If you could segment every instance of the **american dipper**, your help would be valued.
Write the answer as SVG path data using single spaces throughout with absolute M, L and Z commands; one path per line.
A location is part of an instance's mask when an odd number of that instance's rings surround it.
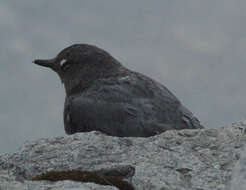
M 57 73 L 65 87 L 66 95 L 64 110 L 64 126 L 67 134 L 73 134 L 79 132 L 100 131 L 112 136 L 127 137 L 146 137 L 158 134 L 168 130 L 192 129 L 203 128 L 197 118 L 185 107 L 181 103 L 165 86 L 140 73 L 132 71 L 126 68 L 107 52 L 95 46 L 86 44 L 74 44 L 61 51 L 55 58 L 46 60 L 36 59 L 34 63 L 41 66 L 48 67 Z

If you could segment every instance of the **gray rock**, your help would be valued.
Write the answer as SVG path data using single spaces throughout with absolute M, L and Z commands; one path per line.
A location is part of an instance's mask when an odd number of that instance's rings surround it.
M 77 170 L 96 171 L 104 175 L 116 175 L 133 184 L 136 190 L 230 190 L 230 188 L 239 190 L 236 185 L 235 180 L 243 180 L 246 176 L 239 176 L 241 172 L 240 168 L 245 168 L 245 153 L 242 154 L 243 147 L 246 143 L 246 122 L 235 123 L 231 126 L 227 126 L 216 129 L 177 130 L 171 130 L 156 136 L 145 138 L 140 137 L 136 138 L 132 137 L 117 137 L 107 136 L 99 132 L 79 133 L 69 136 L 59 137 L 28 142 L 16 152 L 12 154 L 4 154 L 0 156 L 0 189 L 70 189 L 117 189 L 116 187 L 99 185 L 92 183 L 84 183 L 69 181 L 50 182 L 46 181 L 28 181 L 27 179 L 42 173 L 55 170 Z M 242 160 L 238 162 L 240 155 Z
M 246 147 L 245 145 L 241 153 L 240 158 L 235 167 L 234 168 L 232 176 L 231 190 L 245 190 L 246 188 Z
M 46 189 L 53 190 L 91 190 L 118 190 L 116 187 L 99 185 L 92 183 L 81 183 L 70 181 L 61 181 L 54 183 L 50 183 L 50 184 L 44 181 L 40 182 L 25 182 L 26 188 L 28 190 L 48 190 Z

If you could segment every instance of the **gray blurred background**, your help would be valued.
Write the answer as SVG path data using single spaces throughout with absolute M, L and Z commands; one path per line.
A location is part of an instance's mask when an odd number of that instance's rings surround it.
M 44 137 L 50 137 L 64 135 L 62 115 L 65 93 L 62 85 L 57 75 L 50 70 L 32 64 L 32 60 L 36 58 L 52 58 L 62 49 L 74 43 L 87 43 L 96 45 L 108 51 L 117 59 L 130 69 L 143 73 L 166 85 L 183 103 L 187 107 L 201 120 L 202 124 L 209 128 L 219 127 L 237 121 L 246 119 L 245 83 L 246 59 L 246 0 L 225 0 L 221 1 L 211 0 L 156 0 L 152 1 L 146 0 L 104 0 L 83 0 L 79 1 L 55 0 L 32 1 L 34 0 L 10 1 L 0 1 L 0 119 L 0 153 L 12 152 L 22 145 L 25 140 L 32 140 Z

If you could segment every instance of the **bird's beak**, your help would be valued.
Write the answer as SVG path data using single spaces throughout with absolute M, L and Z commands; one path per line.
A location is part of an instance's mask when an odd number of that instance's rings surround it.
M 53 59 L 45 59 L 47 60 L 38 59 L 34 60 L 33 63 L 38 65 L 46 67 L 53 68 L 55 64 L 55 58 Z

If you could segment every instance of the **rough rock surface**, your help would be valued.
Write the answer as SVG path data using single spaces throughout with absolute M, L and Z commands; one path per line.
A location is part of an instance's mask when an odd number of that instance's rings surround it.
M 98 132 L 84 133 L 61 137 L 46 139 L 42 139 L 27 143 L 15 153 L 11 154 L 4 154 L 0 156 L 0 189 L 8 190 L 19 189 L 54 189 L 58 190 L 73 189 L 92 190 L 103 189 L 117 189 L 116 187 L 108 186 L 104 186 L 92 183 L 83 183 L 71 181 L 61 181 L 57 182 L 41 181 L 28 181 L 29 178 L 39 174 L 54 170 L 77 170 L 96 171 L 106 175 L 114 175 L 122 177 L 126 180 L 134 185 L 135 189 L 142 190 L 230 190 L 231 186 L 238 190 L 245 189 L 240 181 L 245 179 L 245 176 L 241 177 L 237 175 L 245 175 L 245 171 L 239 168 L 245 168 L 245 156 L 242 152 L 244 144 L 246 144 L 246 122 L 240 122 L 232 125 L 214 129 L 167 131 L 157 136 L 146 138 L 124 138 L 107 136 Z
M 246 188 L 246 150 L 244 145 L 244 148 L 242 152 L 241 153 L 240 158 L 233 170 L 231 186 L 231 190 L 245 190 Z

